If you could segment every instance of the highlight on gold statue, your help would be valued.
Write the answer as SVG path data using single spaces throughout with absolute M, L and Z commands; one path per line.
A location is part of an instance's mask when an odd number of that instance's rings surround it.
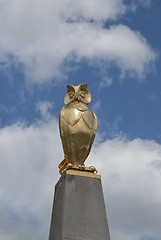
M 92 144 L 93 144 L 96 133 L 97 127 L 97 118 L 95 114 L 88 106 L 91 101 L 91 94 L 87 88 L 87 84 L 82 83 L 76 86 L 72 85 L 67 85 L 67 91 L 65 95 L 64 102 L 67 106 L 63 106 L 59 113 L 59 123 L 60 135 L 62 142 L 64 153 L 64 160 L 59 164 L 60 174 L 63 174 L 68 169 L 73 169 L 86 171 L 93 172 L 97 172 L 94 166 L 89 167 L 85 167 L 84 163 L 90 152 Z

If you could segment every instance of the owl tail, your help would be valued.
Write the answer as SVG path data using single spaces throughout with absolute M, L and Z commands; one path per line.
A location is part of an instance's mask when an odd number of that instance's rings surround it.
M 62 175 L 64 170 L 67 169 L 67 166 L 68 163 L 65 158 L 58 166 L 60 170 L 59 169 L 59 173 Z

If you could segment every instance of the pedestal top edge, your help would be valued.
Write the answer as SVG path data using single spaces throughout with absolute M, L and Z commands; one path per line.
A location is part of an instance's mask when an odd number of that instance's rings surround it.
M 101 175 L 99 175 L 95 173 L 87 171 L 80 170 L 82 171 L 78 170 L 76 170 L 70 169 L 66 171 L 66 174 L 74 175 L 87 177 L 101 179 Z
M 55 187 L 56 188 L 60 182 L 61 182 L 65 175 L 73 175 L 77 176 L 86 177 L 92 178 L 101 179 L 101 175 L 91 172 L 86 171 L 69 169 L 70 170 L 66 170 L 66 171 L 60 178 L 56 184 Z

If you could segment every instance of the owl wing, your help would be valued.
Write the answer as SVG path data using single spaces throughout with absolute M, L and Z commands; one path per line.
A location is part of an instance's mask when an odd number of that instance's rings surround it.
M 90 152 L 91 148 L 95 138 L 97 129 L 97 118 L 95 113 L 93 112 L 92 111 L 94 118 L 93 131 L 93 135 L 92 135 L 90 144 L 89 149 L 87 155 L 88 156 Z
M 93 111 L 94 119 L 94 129 L 92 139 L 92 144 L 93 144 L 95 137 L 97 129 L 97 118 L 95 113 Z
M 63 117 L 65 109 L 65 106 L 63 106 L 59 113 L 59 124 L 60 136 L 62 140 L 62 143 L 65 156 L 65 160 L 67 161 L 67 151 L 66 148 L 67 150 L 66 143 L 64 135 L 64 131 L 63 124 L 64 126 L 64 121 Z

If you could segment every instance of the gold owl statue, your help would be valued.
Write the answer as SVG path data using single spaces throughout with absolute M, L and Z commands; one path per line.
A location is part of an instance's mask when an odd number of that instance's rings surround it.
M 82 83 L 77 86 L 71 85 L 67 85 L 67 91 L 65 95 L 64 102 L 67 106 L 63 106 L 59 114 L 59 122 L 60 134 L 62 142 L 65 157 L 63 161 L 59 165 L 60 170 L 60 174 L 62 174 L 68 169 L 74 169 L 94 172 L 96 171 L 95 167 L 85 167 L 84 163 L 90 152 L 92 144 L 93 144 L 96 133 L 97 127 L 97 118 L 94 112 L 89 109 L 88 105 L 91 101 L 91 94 L 87 88 L 87 84 Z

